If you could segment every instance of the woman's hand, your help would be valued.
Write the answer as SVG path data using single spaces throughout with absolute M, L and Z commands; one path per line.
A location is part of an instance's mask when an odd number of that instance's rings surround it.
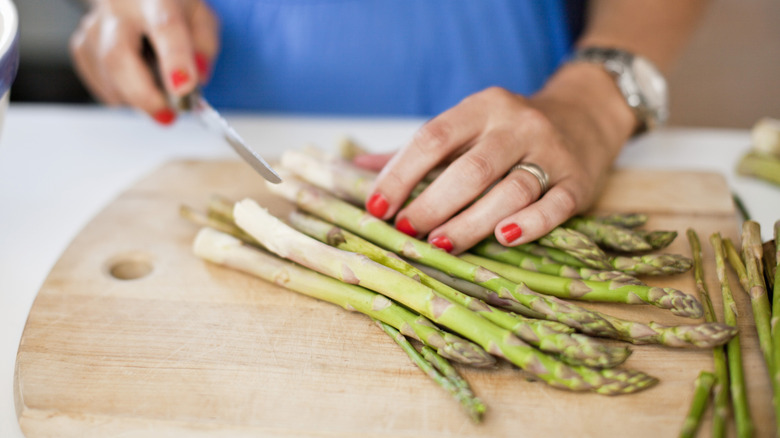
M 470 96 L 454 107 L 425 124 L 409 144 L 392 157 L 379 175 L 366 205 L 369 212 L 384 219 L 395 217 L 396 228 L 414 236 L 427 236 L 430 242 L 452 253 L 461 253 L 493 232 L 503 245 L 517 245 L 540 237 L 573 215 L 588 208 L 595 199 L 618 152 L 638 123 L 609 75 L 600 66 L 579 63 L 564 66 L 537 95 L 525 98 L 500 88 L 491 88 Z M 431 170 L 449 161 L 448 166 L 418 197 L 402 208 L 403 204 L 416 184 Z M 527 170 L 509 170 L 518 163 L 532 163 L 541 167 L 549 177 L 549 190 L 542 194 L 539 180 Z M 367 156 L 356 160 L 359 165 L 376 166 L 383 158 Z
M 171 96 L 184 96 L 209 77 L 210 66 L 218 51 L 218 23 L 213 13 L 202 0 L 92 0 L 90 9 L 71 38 L 70 47 L 76 69 L 85 84 L 97 98 L 109 105 L 126 104 L 146 112 L 161 124 L 171 124 L 175 118 L 175 113 L 170 107 L 165 94 L 156 85 L 154 74 L 142 57 L 143 37 L 147 38 L 156 55 L 164 88 Z

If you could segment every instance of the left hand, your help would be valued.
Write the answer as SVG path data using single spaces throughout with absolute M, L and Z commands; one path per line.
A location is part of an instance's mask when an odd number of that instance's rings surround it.
M 586 64 L 572 64 L 562 68 L 539 93 L 529 99 L 500 88 L 490 88 L 470 96 L 424 125 L 409 143 L 390 159 L 376 180 L 366 204 L 369 212 L 386 220 L 395 215 L 396 228 L 416 237 L 428 235 L 428 241 L 452 253 L 461 253 L 492 233 L 504 245 L 513 246 L 539 238 L 570 217 L 587 209 L 596 198 L 621 147 L 635 129 L 636 119 L 610 78 L 600 67 Z M 401 208 L 414 187 L 429 171 L 447 162 L 452 162 L 420 195 L 405 207 Z M 524 170 L 509 171 L 517 163 L 532 163 L 541 167 L 549 177 L 549 190 L 544 194 L 536 177 Z M 366 156 L 357 158 L 355 163 L 376 168 L 388 158 L 381 156 Z

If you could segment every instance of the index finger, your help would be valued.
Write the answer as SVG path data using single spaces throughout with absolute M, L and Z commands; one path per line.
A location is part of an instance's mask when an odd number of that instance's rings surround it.
M 197 83 L 197 72 L 194 59 L 194 51 L 192 37 L 187 20 L 178 2 L 169 0 L 156 3 L 157 7 L 145 11 L 148 25 L 146 32 L 149 40 L 154 49 L 156 55 L 164 85 L 169 94 L 177 96 L 183 96 L 192 91 Z
M 387 219 L 393 216 L 402 205 L 417 184 L 430 171 L 451 154 L 473 140 L 479 134 L 479 128 L 483 123 L 483 112 L 479 111 L 473 106 L 465 104 L 466 100 L 426 123 L 414 136 L 411 142 L 404 147 L 390 160 L 377 177 L 366 203 L 367 211 L 378 218 Z

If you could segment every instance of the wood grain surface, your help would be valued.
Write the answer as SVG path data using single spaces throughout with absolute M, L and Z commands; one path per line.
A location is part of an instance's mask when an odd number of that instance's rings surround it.
M 181 161 L 167 164 L 128 190 L 91 221 L 66 250 L 41 288 L 31 310 L 18 351 L 15 376 L 16 407 L 21 428 L 28 437 L 186 436 L 491 437 L 612 436 L 675 437 L 689 406 L 697 373 L 712 369 L 711 351 L 637 346 L 624 367 L 640 369 L 661 379 L 655 388 L 633 395 L 612 397 L 562 391 L 528 380 L 528 376 L 505 362 L 490 370 L 460 369 L 489 408 L 483 425 L 473 425 L 449 396 L 427 379 L 392 341 L 367 318 L 281 288 L 258 279 L 203 262 L 191 253 L 191 243 L 197 229 L 177 216 L 180 203 L 202 208 L 213 192 L 237 199 L 251 196 L 280 216 L 292 208 L 266 191 L 260 178 L 242 163 Z M 693 226 L 703 241 L 706 275 L 718 313 L 721 301 L 708 235 L 716 231 L 737 240 L 739 232 L 728 189 L 722 177 L 713 174 L 622 170 L 615 173 L 596 208 L 600 211 L 642 211 L 652 215 L 647 228 L 678 230 L 681 234 L 668 251 L 689 254 L 685 229 Z M 772 429 L 771 396 L 766 369 L 761 361 L 747 296 L 732 280 L 740 316 L 748 391 L 758 436 L 769 436 Z M 650 306 L 598 305 L 598 309 L 635 320 L 675 323 L 694 322 Z M 695 293 L 691 274 L 648 281 Z M 710 413 L 706 416 L 701 436 L 709 435 Z

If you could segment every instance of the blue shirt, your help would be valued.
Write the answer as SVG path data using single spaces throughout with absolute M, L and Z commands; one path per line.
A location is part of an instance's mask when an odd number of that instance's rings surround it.
M 470 94 L 494 85 L 527 95 L 539 89 L 569 51 L 571 43 L 563 0 L 211 0 L 210 4 L 221 21 L 221 50 L 205 95 L 218 107 L 276 112 L 344 114 L 357 115 L 402 115 L 433 116 L 451 107 Z

